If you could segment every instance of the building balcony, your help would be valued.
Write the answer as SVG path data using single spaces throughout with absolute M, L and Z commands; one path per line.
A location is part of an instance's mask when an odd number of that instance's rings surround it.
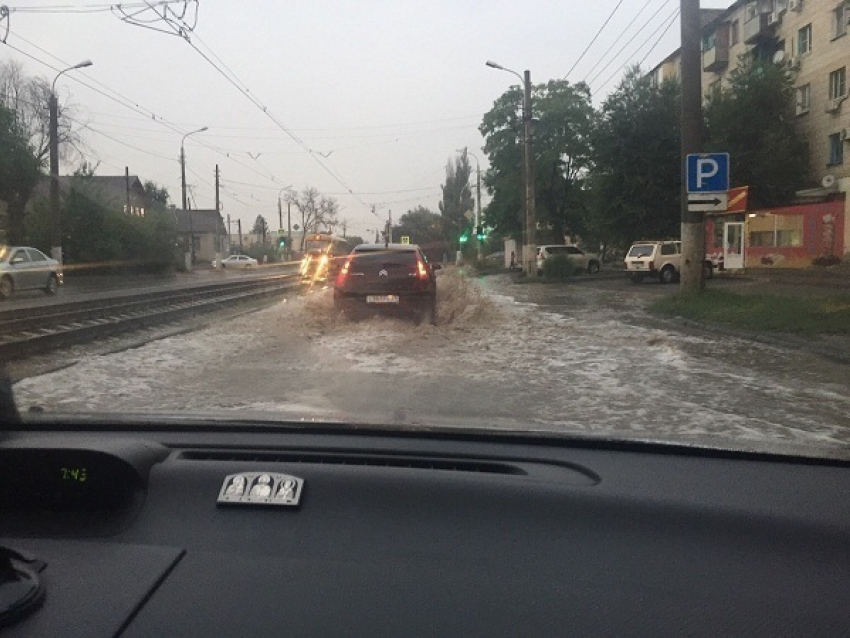
M 743 41 L 748 44 L 753 44 L 762 40 L 774 38 L 776 22 L 772 17 L 775 14 L 761 13 L 753 18 L 745 22 L 743 26 Z
M 702 52 L 703 70 L 707 72 L 720 72 L 728 66 L 729 60 L 729 52 L 728 47 L 723 47 L 719 45 Z

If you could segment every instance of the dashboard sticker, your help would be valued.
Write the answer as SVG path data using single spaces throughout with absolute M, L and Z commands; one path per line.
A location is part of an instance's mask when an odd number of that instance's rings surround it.
M 245 472 L 225 476 L 217 501 L 218 504 L 239 505 L 262 505 L 292 507 L 297 507 L 300 503 L 304 483 L 303 479 L 286 474 L 267 472 Z

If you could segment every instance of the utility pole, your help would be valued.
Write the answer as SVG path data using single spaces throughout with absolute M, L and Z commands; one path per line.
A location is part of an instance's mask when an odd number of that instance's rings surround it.
M 229 254 L 232 246 L 232 240 L 231 219 L 229 213 L 227 216 L 227 236 L 228 234 L 227 243 L 227 250 Z
M 240 254 L 244 254 L 243 241 L 242 234 L 241 219 L 237 219 L 237 225 L 239 236 L 239 242 Z
M 392 238 L 392 214 L 390 209 L 388 216 L 387 232 L 388 242 L 388 243 L 392 243 L 393 239 Z
M 184 146 L 185 145 L 181 144 L 180 160 L 181 170 L 181 184 L 182 204 L 182 208 L 184 211 L 187 210 L 187 190 L 186 183 L 185 160 L 185 151 Z
M 130 188 L 129 167 L 125 165 L 125 184 L 126 206 L 126 214 L 130 215 L 132 213 L 131 206 Z
M 61 263 L 62 259 L 61 236 L 62 238 L 61 214 L 59 208 L 59 168 L 58 145 L 58 101 L 54 91 L 49 97 L 50 138 L 49 142 L 50 168 L 51 179 L 50 184 L 50 201 L 53 220 L 52 247 L 52 257 Z
M 292 244 L 291 221 L 291 201 L 287 201 L 287 260 L 291 259 Z
M 531 85 L 530 70 L 524 70 L 524 95 L 523 106 L 524 138 L 524 166 L 525 188 L 526 228 L 526 243 L 523 255 L 526 267 L 526 276 L 536 278 L 537 274 L 536 253 L 536 222 L 533 155 L 532 138 L 532 118 Z
M 681 290 L 688 292 L 700 292 L 704 286 L 705 236 L 703 213 L 689 210 L 688 204 L 686 170 L 687 155 L 701 151 L 702 128 L 701 50 L 700 0 L 680 0 L 681 44 L 681 155 L 680 167 L 681 177 L 681 224 L 682 256 L 680 268 Z
M 215 209 L 217 214 L 215 220 L 216 229 L 215 232 L 215 267 L 220 269 L 221 255 L 222 251 L 221 240 L 219 232 L 220 218 L 220 174 L 219 165 L 215 164 Z

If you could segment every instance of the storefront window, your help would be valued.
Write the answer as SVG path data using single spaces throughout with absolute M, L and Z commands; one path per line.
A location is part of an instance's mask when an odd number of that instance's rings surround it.
M 776 215 L 767 213 L 758 215 L 749 219 L 749 245 L 755 247 L 797 247 L 802 246 L 803 230 L 803 215 Z

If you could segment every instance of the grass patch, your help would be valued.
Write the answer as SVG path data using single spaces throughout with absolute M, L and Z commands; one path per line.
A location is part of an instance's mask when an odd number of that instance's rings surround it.
M 850 334 L 850 295 L 799 298 L 773 295 L 743 295 L 721 290 L 707 290 L 700 294 L 685 294 L 677 293 L 659 298 L 650 304 L 649 310 L 660 315 L 675 316 L 695 321 L 719 323 L 753 331 L 772 331 L 796 333 L 809 336 L 824 334 Z

